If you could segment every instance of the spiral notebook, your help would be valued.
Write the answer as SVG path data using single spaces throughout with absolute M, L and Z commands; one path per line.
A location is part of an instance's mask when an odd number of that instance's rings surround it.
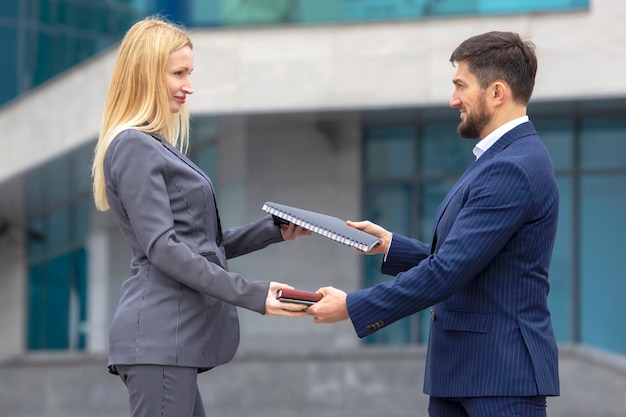
M 276 217 L 297 225 L 303 228 L 348 246 L 353 247 L 365 252 L 369 251 L 376 245 L 381 242 L 377 237 L 347 225 L 345 220 L 335 217 L 311 211 L 272 202 L 266 202 L 262 209 Z

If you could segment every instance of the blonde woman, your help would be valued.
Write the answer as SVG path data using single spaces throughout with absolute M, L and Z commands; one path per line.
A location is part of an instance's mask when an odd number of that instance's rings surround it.
M 211 180 L 183 153 L 187 146 L 189 118 L 185 100 L 193 91 L 190 76 L 194 68 L 192 43 L 183 29 L 160 18 L 148 18 L 137 23 L 129 30 L 121 44 L 108 89 L 93 165 L 93 189 L 95 204 L 100 211 L 111 209 L 132 251 L 131 275 L 123 284 L 120 300 L 110 328 L 109 371 L 120 376 L 128 389 L 132 417 L 168 416 L 173 417 L 205 416 L 204 409 L 197 385 L 197 374 L 231 360 L 238 346 L 239 330 L 236 306 L 268 315 L 303 316 L 306 306 L 278 302 L 275 297 L 277 290 L 289 286 L 274 282 L 252 282 L 228 270 L 227 259 L 261 249 L 273 243 L 296 238 L 311 233 L 291 224 L 276 226 L 269 215 L 249 225 L 222 231 Z

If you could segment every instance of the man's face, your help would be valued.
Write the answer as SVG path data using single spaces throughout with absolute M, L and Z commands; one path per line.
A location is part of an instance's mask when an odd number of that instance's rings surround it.
M 469 70 L 467 63 L 462 61 L 458 65 L 453 81 L 454 89 L 449 105 L 460 110 L 460 117 L 461 121 L 457 129 L 457 133 L 463 138 L 483 138 L 483 133 L 486 127 L 492 119 L 492 114 L 489 110 L 485 98 L 485 91 L 481 89 L 478 80 Z

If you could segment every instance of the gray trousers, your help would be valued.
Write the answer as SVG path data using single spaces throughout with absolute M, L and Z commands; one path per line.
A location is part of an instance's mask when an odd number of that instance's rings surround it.
M 131 417 L 206 417 L 201 397 L 197 383 L 198 370 L 195 368 L 157 365 L 115 365 L 122 380 L 128 388 Z

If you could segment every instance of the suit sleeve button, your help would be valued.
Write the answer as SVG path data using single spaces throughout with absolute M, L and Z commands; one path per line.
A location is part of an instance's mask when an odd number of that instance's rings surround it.
M 436 314 L 433 308 L 432 310 L 431 308 L 430 313 L 431 318 L 434 322 L 436 319 Z

